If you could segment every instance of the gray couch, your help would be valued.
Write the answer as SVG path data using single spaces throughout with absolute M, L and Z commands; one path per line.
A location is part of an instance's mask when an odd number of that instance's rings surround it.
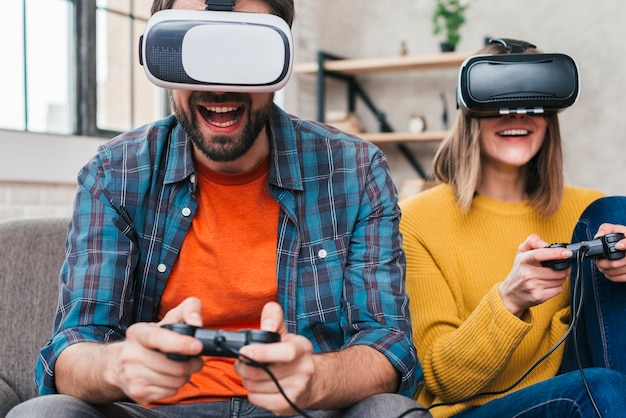
M 48 219 L 30 219 L 8 220 L 0 222 L 0 380 L 0 417 L 4 417 L 11 408 L 18 403 L 36 396 L 37 392 L 33 380 L 35 363 L 39 350 L 50 337 L 58 292 L 57 288 L 58 276 L 65 252 L 65 239 L 69 218 L 50 218 Z

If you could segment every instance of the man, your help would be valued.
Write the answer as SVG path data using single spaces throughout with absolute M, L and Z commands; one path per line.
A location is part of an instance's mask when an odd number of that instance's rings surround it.
M 103 416 L 226 416 L 237 416 L 244 411 L 252 416 L 285 415 L 306 410 L 308 416 L 397 416 L 420 405 L 411 400 L 422 377 L 412 340 L 404 278 L 404 255 L 399 242 L 397 197 L 384 157 L 376 147 L 325 126 L 291 117 L 273 104 L 273 92 L 236 93 L 171 89 L 171 102 L 175 115 L 111 140 L 81 171 L 74 215 L 68 230 L 67 257 L 61 272 L 59 305 L 52 338 L 38 359 L 36 380 L 42 396 L 13 409 L 14 416 Z M 198 327 L 223 330 L 258 329 L 280 333 L 280 343 L 244 345 L 239 360 L 200 355 L 202 342 L 160 326 L 181 322 Z M 274 13 L 292 24 L 293 0 L 236 0 L 235 12 Z M 154 1 L 153 12 L 164 8 L 204 10 L 204 0 Z M 266 371 L 247 362 L 244 357 L 268 365 L 277 382 Z M 165 353 L 191 356 L 187 361 L 173 361 Z M 409 416 L 428 416 L 422 411 Z

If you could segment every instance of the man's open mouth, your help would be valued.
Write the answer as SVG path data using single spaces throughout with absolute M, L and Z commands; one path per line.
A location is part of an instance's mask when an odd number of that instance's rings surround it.
M 224 128 L 234 125 L 239 121 L 245 110 L 245 106 L 198 106 L 198 109 L 201 115 L 208 123 L 217 127 Z

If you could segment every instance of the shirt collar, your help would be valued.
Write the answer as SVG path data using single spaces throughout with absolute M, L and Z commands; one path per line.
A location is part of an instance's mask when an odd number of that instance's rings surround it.
M 269 182 L 277 187 L 296 190 L 303 190 L 303 186 L 299 152 L 300 148 L 298 145 L 298 136 L 295 129 L 293 119 L 277 105 L 273 105 L 268 129 L 271 145 L 271 150 L 270 173 Z
M 165 131 L 170 135 L 165 180 L 165 184 L 178 182 L 183 180 L 196 172 L 193 164 L 192 149 L 191 143 L 188 139 L 186 133 L 173 114 L 164 120 L 168 122 L 168 129 Z

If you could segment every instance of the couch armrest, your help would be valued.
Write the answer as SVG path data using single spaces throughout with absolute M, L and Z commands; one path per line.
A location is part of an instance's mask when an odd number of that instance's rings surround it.
M 36 360 L 40 350 L 51 336 L 52 327 L 58 295 L 58 277 L 65 253 L 65 239 L 69 218 L 43 218 L 7 220 L 0 222 L 0 333 L 2 339 L 0 346 L 0 376 L 18 396 L 21 401 L 37 396 L 37 390 L 33 380 Z
M 20 400 L 18 396 L 12 388 L 0 377 L 0 418 L 4 418 L 10 410 L 20 402 Z

